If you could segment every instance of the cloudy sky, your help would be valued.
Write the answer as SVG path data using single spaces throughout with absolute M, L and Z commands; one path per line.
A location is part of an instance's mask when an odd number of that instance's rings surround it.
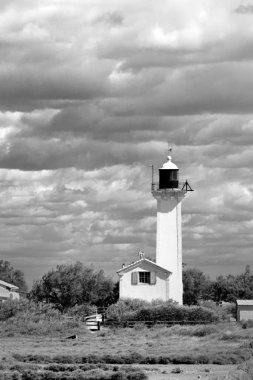
M 58 264 L 80 261 L 95 268 L 103 268 L 107 274 L 113 275 L 123 262 L 127 263 L 137 258 L 137 251 L 142 250 L 152 257 L 155 251 L 156 225 L 156 203 L 150 193 L 151 163 L 158 167 L 165 161 L 168 142 L 173 148 L 173 160 L 180 168 L 181 179 L 187 179 L 196 192 L 188 194 L 183 206 L 183 261 L 191 267 L 195 266 L 214 277 L 219 274 L 242 272 L 246 264 L 252 264 L 253 238 L 253 0 L 170 0 L 164 1 L 138 0 L 10 0 L 0 3 L 0 238 L 1 259 L 9 260 L 14 267 L 23 270 L 30 284 Z

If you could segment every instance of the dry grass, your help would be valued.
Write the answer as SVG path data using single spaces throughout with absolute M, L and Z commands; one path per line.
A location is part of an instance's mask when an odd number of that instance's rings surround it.
M 64 380 L 134 380 L 146 380 L 148 377 L 142 369 L 131 366 L 112 366 L 103 364 L 101 365 L 72 365 L 60 364 L 62 365 L 54 364 L 48 365 L 20 363 L 11 365 L 9 364 L 1 365 L 0 372 L 0 380 L 55 380 L 59 379 Z
M 106 379 L 110 380 L 125 379 L 140 380 L 146 378 L 141 366 L 136 370 L 132 367 L 124 368 L 124 364 L 173 364 L 175 369 L 183 364 L 204 364 L 208 366 L 212 363 L 223 365 L 241 363 L 253 356 L 253 328 L 245 329 L 236 324 L 223 324 L 199 326 L 181 326 L 148 328 L 141 326 L 125 329 L 103 329 L 99 332 L 92 333 L 85 329 L 83 325 L 73 325 L 72 334 L 77 334 L 78 338 L 74 340 L 67 340 L 63 330 L 55 331 L 55 336 L 22 335 L 18 333 L 13 336 L 2 336 L 0 342 L 0 380 L 23 380 L 32 379 L 36 380 L 55 379 Z M 4 324 L 1 330 L 4 331 Z
M 64 357 L 71 362 L 81 359 L 89 361 L 91 357 L 97 362 L 101 361 L 114 363 L 135 362 L 144 363 L 150 361 L 154 363 L 172 362 L 207 363 L 227 364 L 239 363 L 251 356 L 253 352 L 253 328 L 245 330 L 235 324 L 219 324 L 204 326 L 174 326 L 170 328 L 162 327 L 149 329 L 145 328 L 137 329 L 105 329 L 96 333 L 91 333 L 84 328 L 73 329 L 72 334 L 78 332 L 78 340 L 67 340 L 62 333 L 53 337 L 38 337 L 34 336 L 12 337 L 2 337 L 0 343 L 0 356 L 11 362 L 16 355 L 22 353 L 23 358 L 30 355 L 47 358 Z

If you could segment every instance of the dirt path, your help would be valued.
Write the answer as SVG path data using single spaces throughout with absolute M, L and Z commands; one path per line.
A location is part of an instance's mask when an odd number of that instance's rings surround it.
M 211 364 L 207 365 L 156 365 L 147 367 L 146 365 L 142 367 L 148 375 L 149 380 L 194 380 L 198 379 L 213 380 L 225 380 L 226 376 L 230 370 L 235 369 L 238 365 L 218 365 Z

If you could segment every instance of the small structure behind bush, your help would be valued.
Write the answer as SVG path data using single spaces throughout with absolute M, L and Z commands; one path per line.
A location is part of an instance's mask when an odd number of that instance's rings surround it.
M 19 293 L 19 289 L 18 287 L 14 285 L 1 280 L 0 281 L 0 302 L 2 302 L 8 300 L 12 300 L 16 299 L 18 300 L 20 298 Z
M 253 300 L 238 300 L 236 301 L 237 305 L 237 321 L 239 322 L 243 320 L 245 321 L 248 320 L 253 320 Z

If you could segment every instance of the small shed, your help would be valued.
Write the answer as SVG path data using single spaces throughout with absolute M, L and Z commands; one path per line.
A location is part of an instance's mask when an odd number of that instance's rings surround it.
M 244 320 L 253 320 L 253 300 L 236 300 L 237 306 L 237 320 L 238 322 Z
M 171 273 L 170 271 L 158 265 L 152 261 L 145 258 L 141 255 L 139 260 L 132 263 L 126 266 L 124 266 L 119 270 L 117 272 L 120 278 L 119 289 L 119 294 L 120 298 L 142 299 L 146 301 L 150 302 L 155 299 L 159 299 L 166 301 L 170 299 L 170 286 L 169 281 Z
M 19 289 L 18 287 L 14 285 L 1 280 L 0 281 L 0 302 L 7 301 L 5 300 L 12 299 L 19 299 Z

